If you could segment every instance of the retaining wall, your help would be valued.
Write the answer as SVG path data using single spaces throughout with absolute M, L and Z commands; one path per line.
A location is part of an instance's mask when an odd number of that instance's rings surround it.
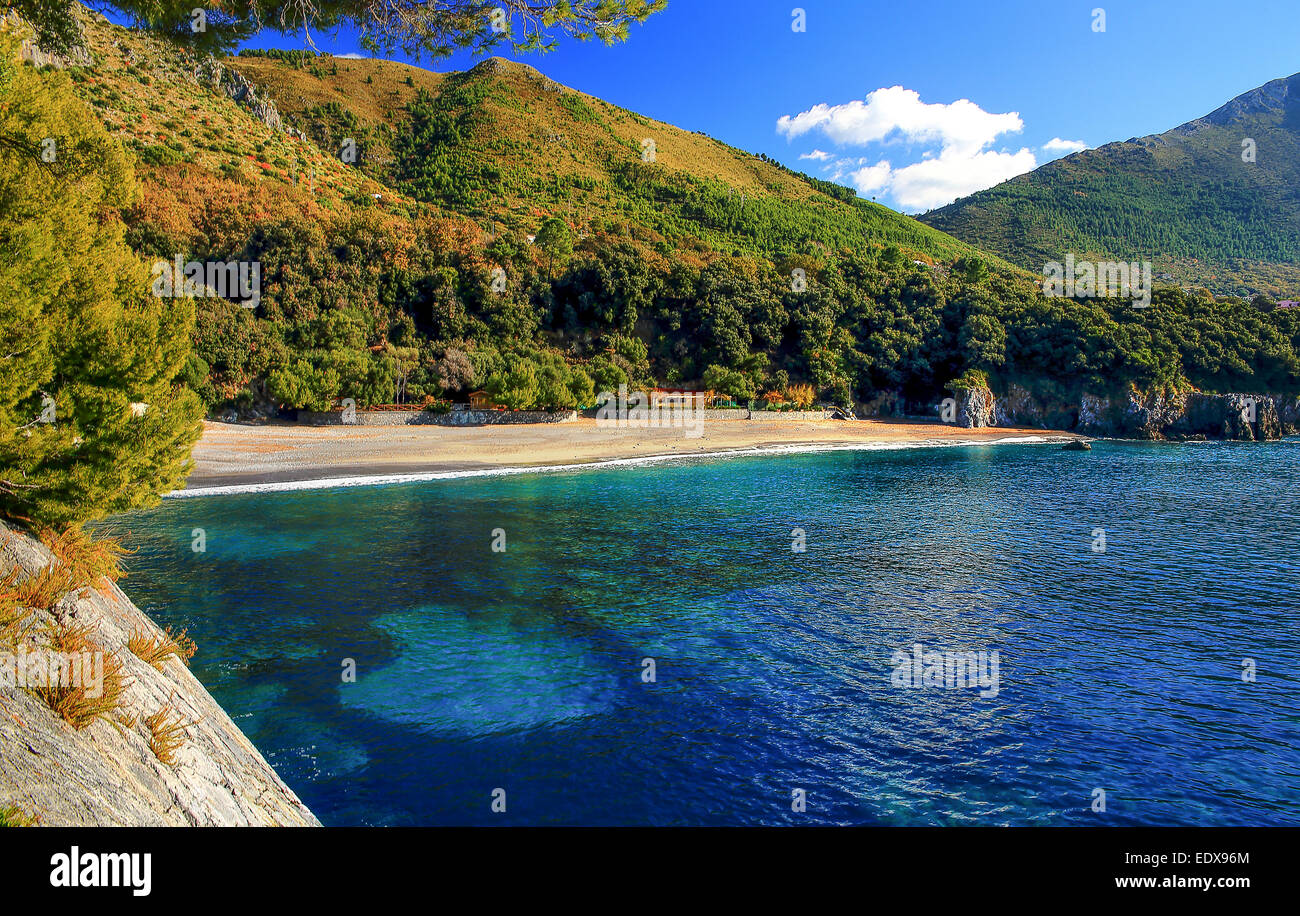
M 353 421 L 344 423 L 342 411 L 318 412 L 298 411 L 298 422 L 303 425 L 324 426 L 346 425 L 391 427 L 412 425 L 469 426 L 560 423 L 577 420 L 576 411 L 503 411 L 481 410 L 456 411 L 440 414 L 419 410 L 411 411 L 356 411 Z

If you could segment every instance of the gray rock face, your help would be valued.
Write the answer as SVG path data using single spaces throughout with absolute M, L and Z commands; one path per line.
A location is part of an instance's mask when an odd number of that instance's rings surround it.
M 24 622 L 23 644 L 30 650 L 40 645 L 40 625 L 56 619 L 75 626 L 89 626 L 96 642 L 122 662 L 126 683 L 119 712 L 110 722 L 99 718 L 78 732 L 34 694 L 19 687 L 0 686 L 0 808 L 14 806 L 43 826 L 320 826 L 316 819 L 179 659 L 169 656 L 158 670 L 131 653 L 126 644 L 134 632 L 157 638 L 162 631 L 115 586 L 105 580 L 105 589 L 66 597 L 51 612 L 32 610 Z M 42 544 L 0 523 L 0 576 L 18 566 L 22 578 L 56 561 Z M 175 751 L 173 764 L 163 763 L 150 747 L 151 732 L 144 719 L 168 706 L 187 723 L 184 743 Z M 10 652 L 8 645 L 0 645 L 0 656 Z
M 1037 394 L 1017 385 L 1009 385 L 1006 394 L 997 398 L 994 414 L 996 426 L 1036 426 L 1074 431 L 1090 436 L 1147 439 L 1224 439 L 1254 441 L 1275 440 L 1300 430 L 1300 399 L 1286 399 L 1271 395 L 1183 393 L 1177 394 L 1131 392 L 1121 397 L 1109 397 L 1083 392 L 1072 395 L 1064 393 Z
M 1289 398 L 1275 398 L 1278 414 L 1279 424 L 1284 435 L 1290 435 L 1300 432 L 1300 398 L 1293 397 Z
M 992 391 L 985 387 L 961 389 L 956 392 L 957 407 L 956 418 L 957 425 L 963 428 L 981 428 L 995 425 L 995 399 Z
M 1206 394 L 1194 393 L 1188 397 L 1186 420 L 1174 428 L 1176 433 L 1200 434 L 1212 438 L 1258 441 L 1275 440 L 1295 431 L 1295 425 L 1284 423 L 1282 419 L 1286 406 L 1279 398 L 1265 395 L 1225 394 Z
M 58 69 L 64 69 L 70 66 L 89 66 L 93 61 L 92 54 L 84 47 L 79 45 L 70 49 L 66 54 L 58 54 L 43 50 L 31 37 L 25 37 L 20 40 L 19 55 L 22 61 L 30 63 L 37 68 L 48 66 Z M 0 26 L 20 30 L 20 34 L 29 34 L 30 26 L 15 12 L 0 12 Z
M 906 412 L 906 401 L 900 391 L 886 391 L 876 395 L 868 401 L 858 403 L 856 411 L 857 415 L 864 417 L 885 417 L 904 416 Z
M 1154 440 L 1164 438 L 1165 431 L 1173 427 L 1186 415 L 1186 397 L 1177 395 L 1169 396 L 1163 393 L 1149 394 L 1131 392 L 1123 408 L 1123 416 L 1120 422 L 1121 428 L 1134 438 Z
M 225 94 L 238 104 L 246 108 L 256 117 L 274 130 L 302 138 L 302 133 L 284 123 L 273 101 L 266 97 L 240 73 L 229 68 L 209 56 L 196 64 L 192 75 L 196 81 L 212 90 Z

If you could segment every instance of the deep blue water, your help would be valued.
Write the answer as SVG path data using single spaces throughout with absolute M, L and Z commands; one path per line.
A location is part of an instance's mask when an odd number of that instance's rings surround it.
M 1300 441 L 1277 444 L 1154 445 L 1099 443 L 1087 455 L 1024 445 L 711 460 L 540 475 L 176 500 L 113 521 L 137 549 L 123 588 L 158 622 L 189 628 L 199 645 L 194 672 L 325 824 L 1062 824 L 1300 824 Z M 999 651 L 1000 691 L 893 686 L 891 655 L 919 643 L 932 651 Z M 206 530 L 206 553 L 192 552 L 192 528 Z M 356 683 L 341 681 L 343 659 L 356 660 Z M 506 789 L 506 813 L 490 810 L 495 788 Z M 806 531 L 806 552 L 792 552 L 792 528 Z M 806 812 L 792 812 L 793 789 L 807 791 Z M 506 552 L 492 552 L 494 528 L 506 530 Z M 655 659 L 655 682 L 643 681 L 642 659 Z M 1106 812 L 1091 811 L 1097 788 L 1106 790 Z M 1106 552 L 1094 551 L 1094 528 L 1105 528 Z M 1254 660 L 1256 681 L 1243 682 L 1243 659 Z

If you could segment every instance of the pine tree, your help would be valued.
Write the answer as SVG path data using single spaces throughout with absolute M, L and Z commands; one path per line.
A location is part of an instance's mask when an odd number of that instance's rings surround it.
M 61 526 L 144 505 L 179 484 L 187 470 L 190 450 L 198 435 L 201 407 L 194 393 L 174 383 L 189 351 L 194 318 L 192 301 L 184 298 L 164 299 L 150 295 L 147 269 L 126 244 L 119 212 L 131 203 L 136 183 L 125 152 L 88 107 L 73 97 L 66 75 L 19 65 L 13 37 L 0 32 L 0 516 L 39 526 Z

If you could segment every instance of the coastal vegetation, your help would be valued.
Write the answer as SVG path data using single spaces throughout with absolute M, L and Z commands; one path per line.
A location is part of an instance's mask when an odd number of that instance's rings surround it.
M 193 302 L 182 298 L 162 299 L 148 295 L 144 264 L 126 243 L 121 211 L 131 205 L 136 187 L 131 161 L 121 144 L 74 94 L 69 76 L 18 65 L 15 40 L 0 32 L 0 249 L 6 253 L 0 264 L 0 498 L 0 516 L 42 527 L 59 527 L 144 504 L 183 479 L 190 445 L 198 437 L 199 397 L 175 380 L 186 358 L 193 327 Z
M 1161 288 L 1149 310 L 1119 300 L 1046 298 L 1033 275 L 832 185 L 561 87 L 525 65 L 492 59 L 463 74 L 435 74 L 390 62 L 267 54 L 231 60 L 308 138 L 287 137 L 242 108 L 156 63 L 161 76 L 144 85 L 106 39 L 130 46 L 139 36 L 87 20 L 99 63 L 77 84 L 131 150 L 169 148 L 175 161 L 138 163 L 144 193 L 124 215 L 130 241 L 143 259 L 257 260 L 263 280 L 258 309 L 211 297 L 196 300 L 194 346 L 180 376 L 211 412 L 324 409 L 350 397 L 359 406 L 461 400 L 482 389 L 503 407 L 587 407 L 596 393 L 623 385 L 707 388 L 739 402 L 776 403 L 791 385 L 811 387 L 816 401 L 852 404 L 891 394 L 914 404 L 942 395 L 951 380 L 974 368 L 1002 381 L 1107 389 L 1179 384 L 1210 390 L 1296 390 L 1298 364 L 1295 314 L 1261 301 Z M 186 123 L 197 123 L 225 138 L 217 148 Z M 346 139 L 357 141 L 354 164 L 339 156 Z
M 1046 297 L 1036 275 L 836 186 L 562 87 L 525 65 L 492 58 L 464 73 L 437 74 L 387 61 L 272 51 L 215 61 L 77 8 L 83 55 L 62 70 L 21 65 L 8 38 L 0 126 L 6 259 L 0 282 L 8 308 L 0 328 L 0 516 L 55 528 L 144 504 L 180 482 L 202 413 L 272 415 L 282 410 L 402 404 L 442 409 L 477 392 L 511 409 L 583 407 L 619 385 L 707 389 L 738 403 L 792 407 L 892 400 L 901 407 L 926 405 L 975 372 L 994 384 L 1096 392 L 1164 389 L 1293 393 L 1300 390 L 1300 310 L 1278 308 L 1266 297 L 1223 297 L 1201 290 L 1158 288 L 1148 309 L 1123 300 Z M 257 299 L 151 295 L 148 265 L 174 261 L 259 266 Z M 48 138 L 60 153 L 51 163 L 39 156 Z

